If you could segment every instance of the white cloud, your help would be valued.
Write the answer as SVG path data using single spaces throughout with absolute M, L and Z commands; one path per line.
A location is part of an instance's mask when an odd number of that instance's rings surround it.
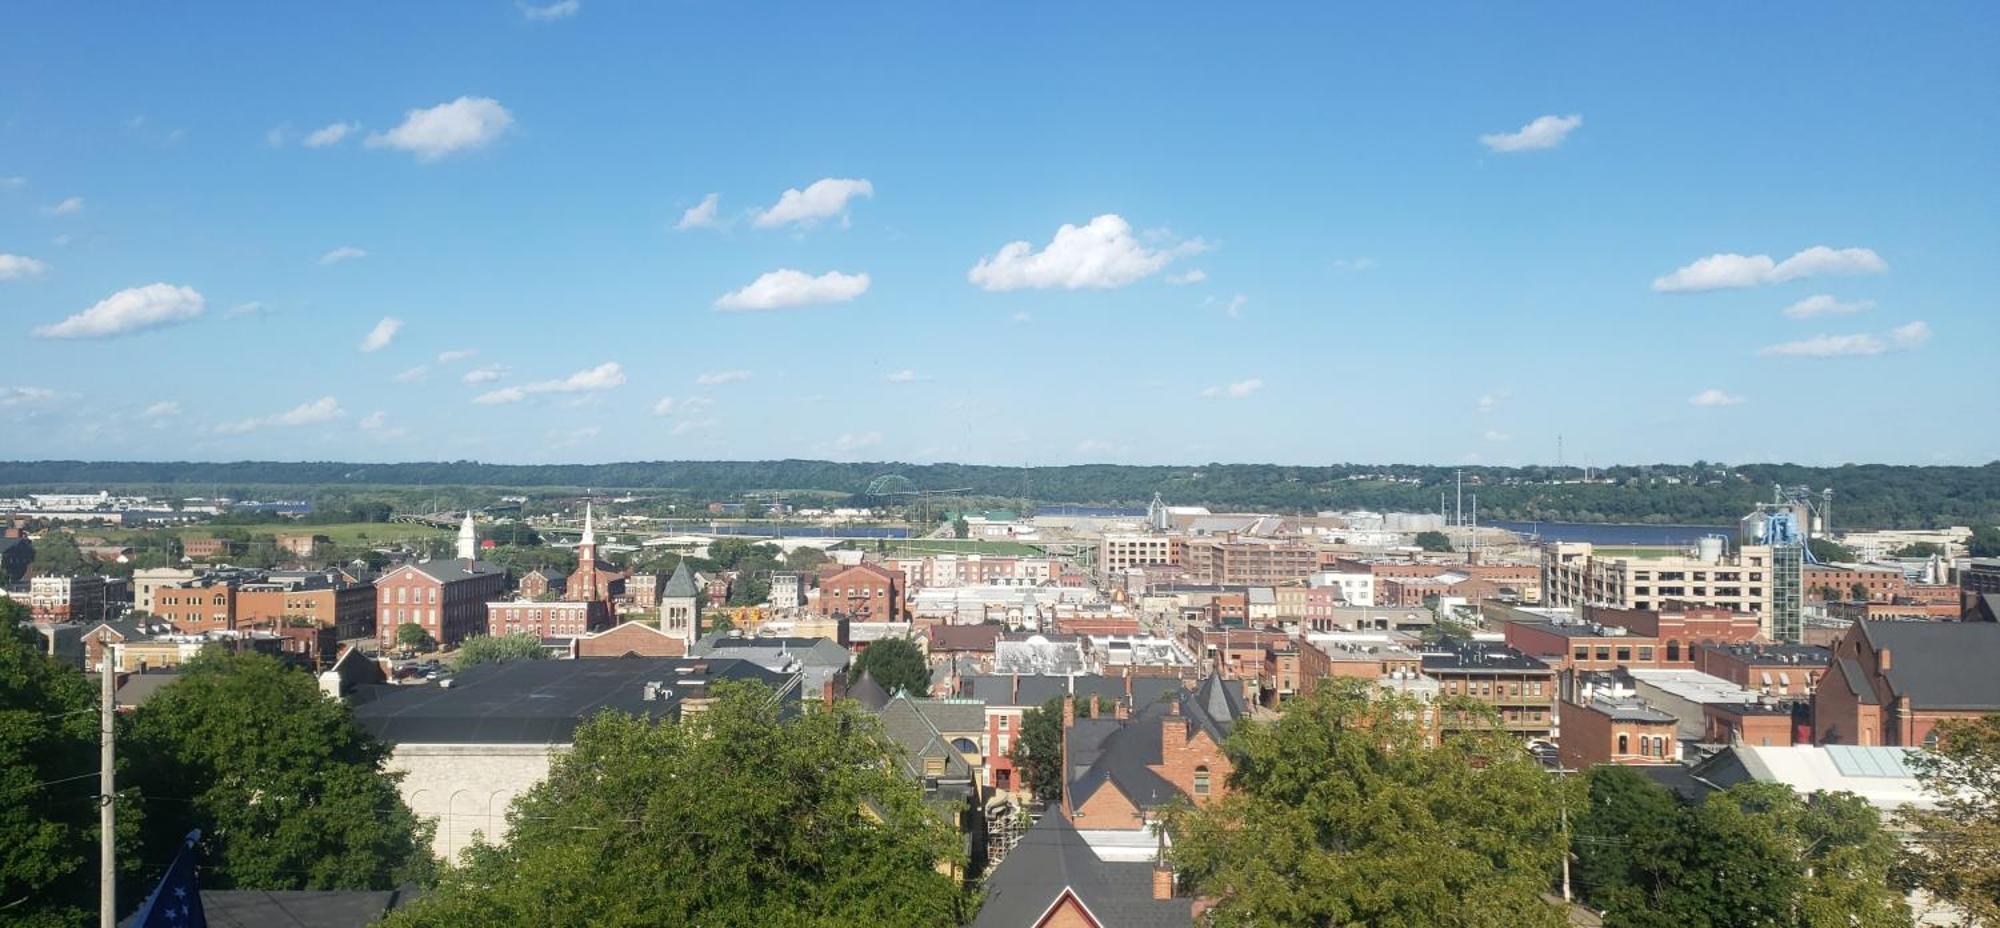
M 1504 396 L 1490 393 L 1481 395 L 1476 402 L 1476 406 L 1479 412 L 1486 413 L 1496 410 L 1503 401 Z
M 505 375 L 508 369 L 504 365 L 490 364 L 469 370 L 461 376 L 461 381 L 466 384 L 478 384 L 496 381 Z
M 1213 398 L 1217 397 L 1235 399 L 1247 398 L 1262 388 L 1263 382 L 1258 377 L 1219 386 L 1211 386 L 1201 391 L 1201 396 Z
M 889 374 L 885 379 L 891 383 L 911 383 L 929 379 L 911 369 L 903 369 Z
M 1349 272 L 1362 272 L 1374 269 L 1379 264 L 1375 259 L 1368 257 L 1357 257 L 1351 259 L 1343 258 L 1333 260 L 1333 268 L 1338 271 Z
M 367 256 L 368 252 L 358 247 L 343 245 L 330 250 L 317 259 L 317 263 L 323 266 L 327 266 Z
M 192 319 L 206 310 L 203 295 L 189 287 L 155 283 L 120 291 L 89 308 L 60 322 L 37 327 L 33 334 L 46 338 L 87 338 L 110 337 Z
M 43 213 L 53 216 L 70 215 L 81 211 L 84 207 L 84 201 L 82 197 L 76 196 L 71 196 L 54 205 L 45 208 Z
M 1197 284 L 1206 281 L 1208 276 L 1203 269 L 1191 269 L 1183 273 L 1167 275 L 1164 279 L 1167 284 L 1178 286 Z
M 580 10 L 580 0 L 559 0 L 544 5 L 520 4 L 520 9 L 525 19 L 532 21 L 551 21 L 563 19 L 573 16 Z
M 1700 407 L 1716 407 L 1731 406 L 1740 404 L 1744 401 L 1741 396 L 1730 394 L 1721 389 L 1715 388 L 1710 388 L 1697 393 L 1689 399 L 1689 404 Z
M 1199 238 L 1158 249 L 1149 248 L 1133 235 L 1130 224 L 1117 214 L 1103 214 L 1081 226 L 1061 225 L 1046 247 L 1038 253 L 1028 241 L 1010 242 L 993 255 L 982 258 L 968 273 L 969 282 L 989 291 L 1006 291 L 1025 288 L 1108 289 L 1123 287 L 1160 271 L 1177 258 L 1202 253 L 1209 246 Z
M 1828 274 L 1882 273 L 1888 269 L 1887 263 L 1871 249 L 1854 247 L 1835 249 L 1821 244 L 1803 250 L 1780 262 L 1765 254 L 1747 256 L 1733 253 L 1718 253 L 1699 259 L 1653 281 L 1652 289 L 1658 292 L 1694 292 L 1718 289 L 1750 287 Z
M 180 415 L 182 411 L 181 403 L 169 400 L 152 403 L 143 410 L 141 415 L 148 419 L 161 419 Z
M 676 414 L 693 414 L 698 413 L 710 407 L 713 403 L 709 398 L 701 396 L 681 398 L 666 396 L 657 401 L 653 408 L 655 416 L 666 416 Z
M 791 188 L 782 193 L 777 203 L 768 209 L 757 213 L 753 224 L 759 228 L 771 228 L 792 224 L 809 227 L 824 219 L 845 214 L 850 199 L 871 197 L 874 191 L 871 183 L 865 179 L 824 178 L 812 183 L 803 190 Z
M 328 396 L 300 405 L 284 412 L 260 417 L 247 418 L 215 426 L 214 431 L 225 434 L 241 434 L 269 427 L 294 427 L 331 421 L 346 414 L 333 396 Z
M 1568 134 L 1581 125 L 1583 120 L 1580 115 L 1573 114 L 1566 116 L 1544 115 L 1533 120 L 1515 132 L 1480 135 L 1479 141 L 1491 150 L 1498 152 L 1513 152 L 1539 150 L 1553 148 L 1560 144 Z
M 378 410 L 360 420 L 358 424 L 359 429 L 372 431 L 383 428 L 386 424 L 386 413 Z
M 699 419 L 688 419 L 677 422 L 670 430 L 670 434 L 677 436 L 694 431 L 711 429 L 719 424 L 719 420 L 712 417 Z
M 1804 319 L 1828 315 L 1840 315 L 1851 314 L 1874 308 L 1875 302 L 1871 300 L 1841 301 L 1830 295 L 1824 294 L 1817 294 L 1794 303 L 1783 310 L 1783 316 L 1793 319 Z
M 1511 440 L 1511 435 L 1497 430 L 1486 430 L 1482 436 L 1486 441 L 1493 442 L 1505 442 Z
M 883 439 L 883 434 L 877 430 L 863 433 L 845 433 L 836 438 L 833 444 L 836 451 L 849 452 L 860 450 L 879 445 Z
M 408 110 L 404 121 L 393 130 L 369 135 L 364 143 L 369 147 L 386 147 L 412 152 L 420 161 L 431 162 L 459 152 L 479 148 L 499 138 L 514 122 L 513 116 L 494 99 L 482 97 L 461 97 L 456 100 L 429 108 Z
M 478 353 L 477 349 L 455 349 L 442 352 L 435 358 L 438 364 L 450 364 L 476 356 Z
M 695 382 L 700 385 L 714 386 L 745 381 L 752 377 L 752 372 L 748 370 L 723 370 L 725 371 L 706 372 L 698 375 Z
M 308 133 L 301 142 L 306 148 L 321 148 L 335 145 L 360 128 L 357 123 L 347 122 L 335 122 Z
M 74 239 L 73 235 L 69 233 L 63 233 L 57 235 L 52 238 L 52 243 L 59 247 L 65 247 L 71 243 Z
M 1932 331 L 1926 322 L 1915 321 L 1893 329 L 1885 336 L 1867 333 L 1833 335 L 1827 334 L 1767 346 L 1759 350 L 1758 354 L 1768 356 L 1809 357 L 1875 356 L 1901 350 L 1911 350 L 1921 346 L 1930 339 Z
M 601 433 L 601 428 L 597 426 L 585 426 L 565 432 L 550 432 L 551 447 L 558 448 L 573 447 L 595 438 Z
M 266 130 L 265 141 L 269 147 L 276 148 L 284 146 L 287 142 L 290 131 L 289 125 L 282 125 Z
M 0 407 L 10 407 L 42 402 L 54 398 L 55 392 L 47 388 L 24 386 L 0 386 Z
M 359 350 L 363 352 L 374 352 L 390 344 L 404 325 L 403 321 L 395 317 L 384 317 L 375 325 L 358 345 Z
M 666 396 L 657 401 L 653 407 L 653 414 L 656 416 L 666 416 L 672 414 L 678 406 L 678 404 L 674 397 Z
M 234 318 L 258 314 L 264 311 L 267 307 L 259 301 L 245 301 L 230 308 L 223 313 L 224 318 Z
M 1239 318 L 1247 306 L 1248 298 L 1245 294 L 1235 294 L 1224 307 L 1224 313 L 1231 318 Z
M 623 384 L 626 379 L 618 362 L 607 362 L 599 366 L 581 371 L 559 380 L 548 380 L 491 391 L 475 397 L 474 402 L 480 404 L 500 404 L 517 402 L 535 394 L 591 392 L 611 389 Z
M 714 305 L 723 310 L 767 310 L 823 303 L 847 302 L 863 294 L 871 283 L 867 273 L 852 274 L 830 271 L 817 277 L 795 269 L 780 269 L 762 275 L 742 289 L 726 294 L 716 300 Z
M 46 263 L 31 257 L 0 253 L 0 280 L 11 280 L 41 275 L 46 269 Z
M 401 371 L 392 379 L 397 383 L 408 383 L 420 381 L 427 377 L 429 372 L 429 366 L 421 364 Z
M 719 216 L 719 193 L 709 193 L 697 204 L 685 210 L 675 226 L 676 230 L 688 230 L 700 228 L 712 228 L 720 225 Z
M 1033 322 L 1033 314 L 1023 311 L 1013 313 L 1010 319 L 1013 323 L 1020 324 L 1025 324 Z

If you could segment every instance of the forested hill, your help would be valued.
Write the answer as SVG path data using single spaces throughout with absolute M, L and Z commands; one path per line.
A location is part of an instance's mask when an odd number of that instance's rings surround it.
M 1435 512 L 1442 493 L 1451 493 L 1457 468 L 1419 465 L 1232 465 L 1166 466 L 1092 465 L 1033 467 L 782 460 L 641 462 L 589 465 L 498 465 L 467 461 L 389 464 L 322 462 L 0 462 L 0 486 L 11 490 L 176 485 L 207 490 L 251 486 L 350 487 L 391 486 L 674 490 L 698 499 L 725 499 L 758 490 L 818 491 L 862 495 L 881 477 L 877 489 L 971 488 L 967 495 L 1038 503 L 1143 505 L 1157 492 L 1172 504 L 1287 511 L 1360 508 Z M 1591 472 L 1595 482 L 1583 483 L 1581 469 L 1464 467 L 1467 494 L 1477 492 L 1481 519 L 1729 523 L 1770 494 L 1773 483 L 1835 489 L 1835 522 L 1845 528 L 2000 523 L 2000 462 L 1979 467 L 1736 465 L 1627 465 Z

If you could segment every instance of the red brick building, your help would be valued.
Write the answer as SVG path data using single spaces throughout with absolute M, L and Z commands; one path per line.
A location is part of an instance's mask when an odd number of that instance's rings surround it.
M 1828 648 L 1807 645 L 1720 644 L 1703 644 L 1696 647 L 1694 669 L 1727 680 L 1745 688 L 1783 699 L 1810 698 L 1832 657 Z
M 685 657 L 687 650 L 686 641 L 663 631 L 650 621 L 632 621 L 601 631 L 579 636 L 572 643 L 570 656 L 578 658 L 635 656 L 646 657 Z
M 1624 628 L 1599 624 L 1561 624 L 1546 622 L 1507 622 L 1504 631 L 1505 644 L 1516 650 L 1544 661 L 1559 670 L 1597 671 L 1624 668 L 1654 668 L 1660 666 L 1660 649 L 1655 638 L 1633 634 Z
M 1902 594 L 1905 583 L 1903 574 L 1900 569 L 1877 567 L 1842 567 L 1809 563 L 1803 566 L 1801 573 L 1802 590 L 1806 600 L 1817 602 L 1857 600 L 1879 602 L 1886 602 Z M 1860 587 L 1861 596 L 1854 595 L 1856 585 Z
M 1675 716 L 1637 700 L 1597 697 L 1581 703 L 1564 700 L 1561 706 L 1561 729 L 1558 752 L 1563 768 L 1580 771 L 1599 764 L 1643 765 L 1676 763 L 1679 757 Z
M 1814 734 L 1818 743 L 1872 746 L 1934 746 L 1936 724 L 1949 719 L 1968 719 L 2000 711 L 2000 629 L 2000 625 L 1981 622 L 1861 621 L 1857 621 L 1834 646 L 1832 661 L 1813 698 Z
M 238 626 L 238 591 L 234 580 L 202 581 L 156 590 L 154 596 L 154 616 L 183 634 L 195 634 L 219 630 L 235 630 Z
M 484 633 L 493 636 L 524 634 L 540 638 L 579 636 L 611 627 L 613 617 L 608 607 L 600 602 L 513 600 L 486 603 L 487 625 Z
M 1590 621 L 1624 628 L 1637 636 L 1654 638 L 1658 646 L 1659 667 L 1667 669 L 1685 669 L 1692 666 L 1695 645 L 1707 643 L 1739 643 L 1757 641 L 1763 630 L 1758 616 L 1750 613 L 1738 613 L 1714 606 L 1694 606 L 1670 600 L 1658 609 L 1622 609 L 1592 606 L 1587 608 L 1586 616 Z
M 1065 702 L 1063 811 L 1078 829 L 1134 832 L 1146 828 L 1161 808 L 1179 800 L 1202 806 L 1225 794 L 1232 766 L 1220 745 L 1237 720 L 1247 715 L 1247 708 L 1233 686 L 1212 676 L 1195 692 L 1180 692 L 1171 699 L 1141 707 L 1128 718 L 1077 719 L 1074 699 Z
M 246 584 L 236 592 L 236 622 L 241 627 L 280 626 L 302 620 L 318 627 L 332 629 L 337 640 L 375 637 L 375 591 L 372 583 L 325 583 L 312 587 L 267 583 Z M 170 588 L 159 592 L 173 595 Z
M 454 646 L 464 638 L 487 631 L 486 603 L 497 598 L 507 586 L 506 572 L 496 565 L 472 560 L 453 559 L 415 562 L 395 568 L 377 580 L 377 642 L 385 649 L 395 649 L 397 631 L 403 624 L 415 624 L 446 648 Z
M 900 622 L 909 621 L 905 601 L 905 581 L 901 574 L 871 563 L 863 563 L 842 569 L 823 579 L 820 586 L 817 610 L 823 614 L 845 616 L 856 622 Z
M 1787 708 L 1754 704 L 1726 703 L 1710 703 L 1703 706 L 1705 725 L 1704 741 L 1713 744 L 1742 744 L 1754 746 L 1792 746 L 1795 742 L 1795 728 L 1792 712 Z

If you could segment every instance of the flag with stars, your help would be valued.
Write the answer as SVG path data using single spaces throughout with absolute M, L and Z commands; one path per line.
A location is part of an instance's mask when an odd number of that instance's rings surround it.
M 206 928 L 207 924 L 199 893 L 197 844 L 201 833 L 197 830 L 189 833 L 181 850 L 159 884 L 132 919 L 126 923 L 129 928 Z

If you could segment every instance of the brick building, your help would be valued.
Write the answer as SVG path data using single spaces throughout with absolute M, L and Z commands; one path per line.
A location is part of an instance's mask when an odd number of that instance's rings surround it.
M 28 605 L 32 617 L 37 620 L 53 622 L 74 621 L 100 621 L 107 618 L 107 586 L 105 578 L 98 575 L 72 576 L 38 576 L 31 579 L 29 585 Z
M 205 578 L 177 586 L 161 588 L 154 592 L 154 616 L 183 634 L 197 634 L 213 631 L 230 631 L 238 628 L 239 591 L 235 578 Z
M 1801 569 L 1802 591 L 1807 600 L 1816 602 L 1861 600 L 1865 601 L 1888 602 L 1903 592 L 1905 581 L 1902 571 L 1896 568 L 1864 566 L 1838 566 L 1807 563 Z M 1853 595 L 1857 586 L 1864 595 L 1858 597 Z
M 375 592 L 373 583 L 356 583 L 334 577 L 316 575 L 287 582 L 271 579 L 243 584 L 236 592 L 236 622 L 239 627 L 283 625 L 293 621 L 303 621 L 318 627 L 332 629 L 337 641 L 375 637 Z
M 181 539 L 182 551 L 185 557 L 194 560 L 212 560 L 229 557 L 239 551 L 242 547 L 239 543 L 229 539 L 213 537 Z
M 331 545 L 331 538 L 325 535 L 309 533 L 280 533 L 275 536 L 275 543 L 278 549 L 300 558 L 311 557 L 321 545 Z
M 1179 546 L 1178 558 L 1182 574 L 1192 582 L 1234 586 L 1265 586 L 1305 581 L 1318 567 L 1318 549 L 1306 541 L 1228 535 L 1186 539 Z
M 1422 657 L 1422 673 L 1438 681 L 1441 697 L 1463 696 L 1491 706 L 1499 716 L 1502 729 L 1528 739 L 1547 739 L 1554 729 L 1557 691 L 1555 672 L 1548 664 L 1503 645 L 1448 639 L 1434 650 L 1427 650 Z M 1444 734 L 1483 727 L 1483 721 L 1446 712 L 1439 722 Z
M 1780 706 L 1748 703 L 1711 703 L 1703 706 L 1705 721 L 1704 741 L 1711 744 L 1748 745 L 1763 747 L 1786 747 L 1795 744 L 1796 727 L 1792 710 Z M 1569 723 L 1565 715 L 1565 727 Z
M 613 624 L 613 614 L 603 602 L 513 600 L 488 602 L 485 607 L 487 626 L 483 633 L 493 636 L 524 634 L 539 638 L 573 637 L 607 629 Z
M 905 602 L 905 579 L 901 574 L 871 563 L 861 563 L 838 571 L 823 579 L 820 585 L 817 608 L 822 614 L 843 615 L 856 622 L 907 622 L 909 617 Z
M 1671 600 L 1651 609 L 1627 609 L 1604 606 L 1589 606 L 1583 611 L 1589 621 L 1625 629 L 1638 637 L 1651 638 L 1658 644 L 1658 666 L 1670 669 L 1692 667 L 1695 647 L 1700 644 L 1746 643 L 1759 640 L 1764 634 L 1763 617 L 1716 606 L 1706 606 Z
M 1579 702 L 1564 701 L 1561 705 L 1561 732 L 1557 753 L 1565 770 L 1581 770 L 1600 764 L 1642 765 L 1676 763 L 1679 756 L 1676 717 L 1636 699 L 1599 696 Z
M 377 579 L 377 642 L 385 649 L 395 648 L 397 631 L 403 624 L 415 624 L 446 648 L 455 645 L 466 637 L 487 632 L 486 603 L 497 598 L 507 585 L 506 571 L 495 564 L 464 559 L 422 561 L 399 566 Z
M 2000 711 L 2000 625 L 1990 623 L 1879 621 L 1857 621 L 1833 648 L 1832 662 L 1813 697 L 1814 736 L 1819 743 L 1870 746 L 1934 746 L 1936 724 L 1947 719 L 1968 719 Z
M 539 567 L 524 573 L 519 580 L 516 587 L 518 595 L 524 599 L 560 598 L 566 590 L 567 577 L 554 569 L 546 567 Z
M 1788 699 L 1810 698 L 1831 659 L 1830 649 L 1808 645 L 1761 644 L 1702 644 L 1695 648 L 1694 669 L 1775 698 Z
M 630 655 L 642 657 L 681 657 L 687 655 L 687 641 L 663 631 L 653 623 L 644 621 L 631 621 L 600 631 L 581 635 L 572 640 L 571 656 L 575 658 L 618 657 Z
M 1660 665 L 1660 649 L 1656 638 L 1635 635 L 1625 628 L 1594 623 L 1507 622 L 1504 631 L 1504 642 L 1511 648 L 1544 661 L 1559 670 L 1597 671 L 1636 667 L 1655 667 Z
M 1232 765 L 1220 746 L 1235 723 L 1249 712 L 1233 685 L 1211 676 L 1194 692 L 1180 691 L 1174 698 L 1136 708 L 1127 718 L 1077 718 L 1074 698 L 1065 702 L 1063 812 L 1082 831 L 1145 832 L 1163 808 L 1178 801 L 1203 806 L 1224 794 Z

